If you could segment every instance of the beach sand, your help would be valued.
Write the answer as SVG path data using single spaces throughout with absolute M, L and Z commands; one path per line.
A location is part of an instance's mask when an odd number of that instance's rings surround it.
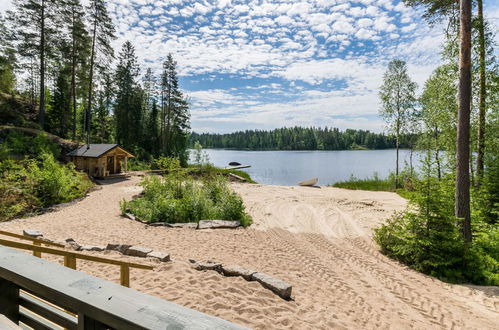
M 249 327 L 259 329 L 405 329 L 409 328 L 426 329 L 434 328 L 455 329 L 499 329 L 499 288 L 447 284 L 409 269 L 382 255 L 371 240 L 372 229 L 406 206 L 406 201 L 394 193 L 355 191 L 327 187 L 315 188 L 233 184 L 233 188 L 243 197 L 248 212 L 253 218 L 254 224 L 248 229 L 200 231 L 149 226 L 120 217 L 119 200 L 129 199 L 140 192 L 138 176 L 129 180 L 102 186 L 81 201 L 43 215 L 0 223 L 0 229 L 21 233 L 23 229 L 40 229 L 46 238 L 60 241 L 71 236 L 80 244 L 102 245 L 116 243 L 139 245 L 170 253 L 173 262 L 160 264 L 149 260 L 123 256 L 115 252 L 92 252 L 91 254 L 156 265 L 154 271 L 131 270 L 131 288 Z M 285 301 L 256 282 L 249 282 L 237 277 L 224 277 L 213 271 L 196 271 L 189 266 L 188 258 L 199 260 L 213 260 L 226 264 L 235 264 L 274 276 L 293 285 L 292 301 Z M 119 268 L 78 260 L 78 270 L 115 282 L 119 282 Z M 57 262 L 63 262 L 57 257 L 47 257 Z

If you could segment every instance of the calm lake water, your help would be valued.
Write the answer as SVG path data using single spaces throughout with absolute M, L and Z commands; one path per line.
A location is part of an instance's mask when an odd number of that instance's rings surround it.
M 209 155 L 209 161 L 218 167 L 226 167 L 232 160 L 252 167 L 244 169 L 257 183 L 273 185 L 295 185 L 300 181 L 315 177 L 319 178 L 318 185 L 326 185 L 347 180 L 353 175 L 358 178 L 369 178 L 376 172 L 381 178 L 386 178 L 390 172 L 394 172 L 396 155 L 395 150 L 310 151 L 256 151 L 213 149 L 203 149 Z M 400 150 L 401 168 L 405 161 L 409 162 L 410 150 Z M 415 167 L 417 162 L 416 153 L 413 157 Z

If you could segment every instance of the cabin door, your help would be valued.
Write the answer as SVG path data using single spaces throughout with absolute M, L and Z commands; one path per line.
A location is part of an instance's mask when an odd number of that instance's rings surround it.
M 115 174 L 114 169 L 114 156 L 108 156 L 107 159 L 107 170 L 109 173 L 110 174 Z

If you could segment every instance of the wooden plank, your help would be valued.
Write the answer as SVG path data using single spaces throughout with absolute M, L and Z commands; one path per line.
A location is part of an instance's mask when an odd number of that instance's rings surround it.
M 37 251 L 38 250 L 33 250 L 33 256 L 40 258 L 41 258 L 41 252 Z M 41 246 L 41 243 L 37 242 L 33 242 L 33 245 L 36 246 Z
M 131 289 L 59 265 L 4 246 L 0 246 L 0 278 L 6 279 L 48 301 L 65 308 L 69 307 L 90 318 L 115 329 L 244 329 L 244 328 L 226 321 L 219 319 Z
M 38 330 L 51 330 L 58 329 L 50 322 L 35 314 L 30 311 L 25 309 L 21 309 L 20 314 L 19 321 L 32 328 Z
M 228 173 L 228 175 L 234 178 L 243 182 L 247 181 L 246 180 L 246 179 L 242 177 L 232 173 Z
M 0 230 L 0 235 L 8 236 L 17 238 L 23 240 L 28 240 L 33 242 L 37 242 L 46 245 L 51 246 L 64 248 L 65 246 L 62 244 L 55 243 L 35 238 L 28 236 L 18 234 L 6 231 Z
M 18 242 L 0 239 L 0 245 L 3 245 L 15 248 L 23 249 L 33 251 L 37 251 L 56 255 L 73 257 L 77 259 L 81 259 L 85 260 L 98 262 L 115 265 L 119 266 L 124 265 L 135 268 L 152 270 L 154 267 L 149 265 L 139 264 L 111 259 L 93 256 L 75 252 L 63 250 L 54 249 L 46 247 L 40 246 L 35 246 Z
M 4 279 L 0 278 L 0 313 L 13 322 L 17 323 L 19 319 L 19 288 L 16 284 Z
M 4 315 L 0 314 L 0 329 L 7 330 L 19 330 L 23 329 L 21 328 L 15 323 L 14 323 L 6 317 Z
M 120 268 L 120 283 L 121 285 L 126 287 L 130 287 L 130 271 L 129 267 L 125 265 L 121 265 Z
M 66 255 L 64 257 L 64 266 L 68 267 L 69 268 L 77 270 L 76 269 L 76 258 L 72 256 Z
M 236 166 L 232 166 L 226 167 L 223 169 L 229 170 L 242 169 L 246 168 L 250 168 L 252 166 L 250 165 L 240 165 Z
M 37 299 L 36 299 L 25 293 L 21 292 L 20 297 L 20 305 L 30 311 L 60 326 L 70 330 L 77 328 L 77 324 L 78 320 L 77 318 L 54 307 Z

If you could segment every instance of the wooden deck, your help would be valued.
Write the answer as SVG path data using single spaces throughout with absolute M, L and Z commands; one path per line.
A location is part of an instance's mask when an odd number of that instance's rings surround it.
M 245 329 L 240 326 L 175 304 L 77 271 L 0 245 L 0 313 L 16 324 L 23 323 L 36 329 L 46 329 L 55 324 L 68 329 L 235 329 Z

